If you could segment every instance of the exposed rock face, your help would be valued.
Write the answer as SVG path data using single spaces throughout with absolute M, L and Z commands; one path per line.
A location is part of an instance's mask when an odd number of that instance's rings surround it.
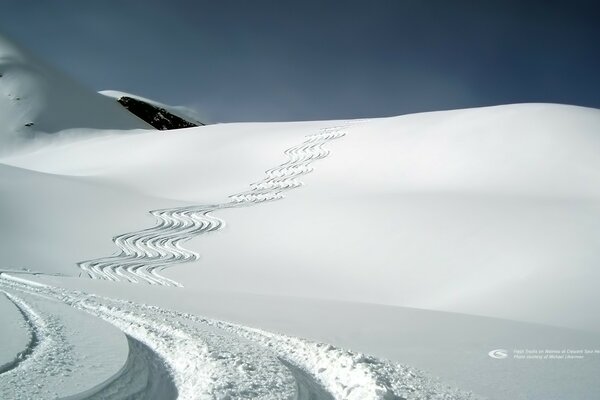
M 165 109 L 128 96 L 124 96 L 116 100 L 129 111 L 158 130 L 171 130 L 199 126 L 199 124 L 191 122 L 171 113 Z

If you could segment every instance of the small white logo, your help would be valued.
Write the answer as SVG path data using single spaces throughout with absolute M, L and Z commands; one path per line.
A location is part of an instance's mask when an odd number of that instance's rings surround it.
M 504 359 L 508 357 L 508 351 L 505 349 L 496 349 L 489 352 L 488 351 L 488 355 L 492 358 L 499 359 Z

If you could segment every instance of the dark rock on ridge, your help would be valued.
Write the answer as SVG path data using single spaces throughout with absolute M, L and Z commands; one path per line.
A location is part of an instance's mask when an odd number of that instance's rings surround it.
M 198 126 L 205 124 L 188 121 L 170 112 L 165 109 L 128 96 L 122 96 L 117 101 L 129 111 L 158 130 L 171 130 Z

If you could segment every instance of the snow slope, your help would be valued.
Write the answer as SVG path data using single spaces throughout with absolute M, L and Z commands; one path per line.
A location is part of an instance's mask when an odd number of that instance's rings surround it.
M 39 60 L 7 39 L 0 36 L 0 119 L 3 123 L 0 139 L 0 152 L 5 153 L 9 150 L 25 145 L 31 146 L 33 141 L 48 140 L 47 135 L 75 128 L 100 129 L 149 129 L 149 125 L 129 113 L 113 101 L 88 89 Z
M 226 222 L 217 233 L 202 234 L 173 248 L 200 254 L 199 260 L 160 272 L 166 277 L 191 289 L 195 300 L 214 289 L 227 298 L 242 293 L 277 295 L 273 302 L 289 305 L 288 296 L 343 300 L 352 309 L 355 301 L 453 311 L 598 331 L 598 314 L 589 310 L 596 303 L 594 255 L 598 233 L 597 189 L 590 184 L 598 170 L 596 128 L 600 123 L 599 111 L 569 106 L 533 104 L 412 115 L 347 124 L 339 121 L 260 124 L 223 124 L 157 135 L 152 132 L 124 135 L 116 130 L 85 138 L 60 138 L 42 148 L 3 157 L 8 202 L 2 209 L 6 217 L 27 213 L 36 216 L 27 223 L 57 218 L 53 225 L 68 227 L 52 235 L 51 263 L 27 264 L 33 270 L 79 275 L 74 262 L 112 254 L 109 237 L 154 226 L 146 210 L 174 207 L 198 211 L 209 205 L 215 218 Z M 465 323 L 458 319 L 397 311 L 360 329 L 366 317 L 346 322 L 353 335 L 341 335 L 331 328 L 320 334 L 294 321 L 292 311 L 278 313 L 279 325 L 263 314 L 253 320 L 214 306 L 189 308 L 195 313 L 230 319 L 357 348 L 400 361 L 407 360 L 489 398 L 545 398 L 551 393 L 586 398 L 600 394 L 593 372 L 599 367 L 597 358 L 582 364 L 511 364 L 510 370 L 488 362 L 487 351 L 512 343 L 514 348 L 540 345 L 597 348 L 598 336 L 548 327 L 537 331 L 511 322 L 478 321 L 458 342 L 445 337 L 449 327 Z M 328 156 L 314 165 L 314 171 L 301 179 L 307 185 L 288 192 L 284 199 L 238 208 L 214 208 L 262 177 L 265 170 L 275 171 L 291 159 L 283 151 L 301 146 L 309 136 L 344 125 L 344 136 L 327 144 Z M 149 292 L 126 285 L 111 290 L 111 297 L 131 297 L 143 302 L 156 302 Z M 392 338 L 379 348 L 364 337 L 377 337 L 377 326 L 386 327 L 390 336 L 404 338 L 401 352 Z M 14 217 L 9 241 L 25 243 L 37 229 L 19 231 L 22 219 Z M 168 293 L 172 306 L 181 308 L 187 292 Z M 73 260 L 69 250 L 83 246 L 90 249 L 87 257 Z M 15 261 L 27 259 L 26 250 L 7 249 Z M 47 181 L 48 195 L 38 200 L 33 191 Z M 478 332 L 494 337 L 493 331 L 506 332 L 479 344 Z M 419 333 L 407 335 L 405 325 L 391 320 L 406 321 Z M 569 377 L 585 384 L 571 386 L 560 382 Z M 513 376 L 510 388 L 502 383 L 507 371 Z M 314 313 L 324 305 L 318 302 L 307 308 Z M 96 232 L 80 236 L 92 226 Z M 79 218 L 67 217 L 75 210 Z
M 422 114 L 368 121 L 349 127 L 344 138 L 335 142 L 333 152 L 309 178 L 310 184 L 282 201 L 245 209 L 223 209 L 214 215 L 230 225 L 218 234 L 185 245 L 202 256 L 204 262 L 167 271 L 167 277 L 185 284 L 240 291 L 340 299 L 452 311 L 600 330 L 599 316 L 587 314 L 585 305 L 598 297 L 593 283 L 598 277 L 598 227 L 597 186 L 591 185 L 600 170 L 597 157 L 600 116 L 597 110 L 557 105 L 529 104 Z M 114 133 L 95 139 L 58 143 L 35 152 L 2 158 L 3 163 L 38 171 L 69 176 L 147 195 L 187 201 L 199 206 L 219 204 L 260 178 L 262 172 L 285 162 L 284 150 L 305 141 L 304 137 L 340 122 L 314 123 L 230 124 L 188 129 L 168 135 L 121 135 Z M 111 235 L 136 230 L 133 223 L 131 229 L 117 230 Z M 290 281 L 290 271 L 303 270 Z M 139 228 L 153 226 L 149 220 Z

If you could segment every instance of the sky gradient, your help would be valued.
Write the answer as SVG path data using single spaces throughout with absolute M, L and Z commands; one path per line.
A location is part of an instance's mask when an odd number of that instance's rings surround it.
M 127 91 L 170 104 L 190 106 L 213 122 L 329 119 L 386 116 L 417 112 L 523 102 L 555 102 L 600 108 L 600 7 L 593 1 L 448 1 L 444 0 L 346 1 L 226 1 L 65 1 L 4 0 L 0 12 L 0 31 L 95 90 L 112 89 Z

